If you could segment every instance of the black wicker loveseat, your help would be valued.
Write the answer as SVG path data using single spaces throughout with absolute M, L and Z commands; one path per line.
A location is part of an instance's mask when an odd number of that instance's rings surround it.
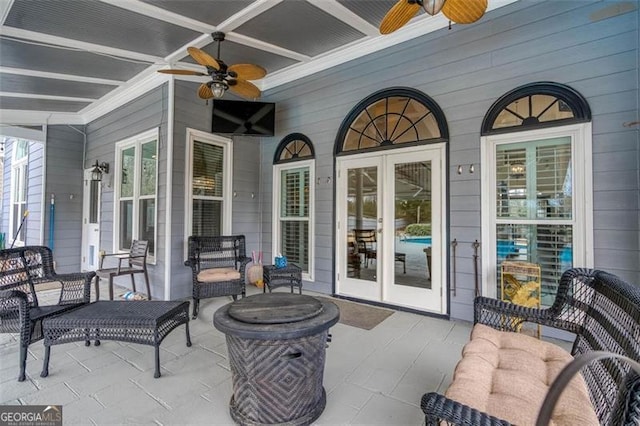
M 567 271 L 562 276 L 555 301 L 548 309 L 527 308 L 484 297 L 475 298 L 474 329 L 454 373 L 453 381 L 443 396 L 433 392 L 423 395 L 421 402 L 427 425 L 454 424 L 459 425 L 484 425 L 535 424 L 538 412 L 546 395 L 546 391 L 560 372 L 574 357 L 594 351 L 602 351 L 620 355 L 635 361 L 640 361 L 640 286 L 631 285 L 604 271 L 575 268 Z M 596 361 L 585 366 L 571 384 L 573 388 L 559 399 L 554 413 L 553 424 L 640 425 L 640 376 L 624 361 L 609 358 Z M 524 322 L 535 323 L 570 332 L 576 335 L 570 354 L 550 343 L 516 332 Z M 530 375 L 542 368 L 547 376 L 540 381 Z M 526 361 L 533 353 L 541 357 L 535 363 Z M 568 355 L 553 361 L 553 356 L 561 351 Z M 533 381 L 535 390 L 528 389 Z M 491 354 L 502 351 L 496 358 Z M 564 403 L 564 411 L 557 407 Z
M 25 246 L 21 247 L 0 250 L 0 333 L 19 333 L 20 351 L 20 370 L 18 380 L 24 382 L 26 365 L 27 349 L 30 344 L 43 338 L 42 327 L 42 320 L 49 317 L 86 304 L 90 302 L 90 284 L 96 272 L 61 274 L 57 274 L 54 269 L 52 251 L 46 246 Z M 59 298 L 56 305 L 41 305 L 38 299 L 38 290 L 48 283 L 60 283 L 61 288 Z

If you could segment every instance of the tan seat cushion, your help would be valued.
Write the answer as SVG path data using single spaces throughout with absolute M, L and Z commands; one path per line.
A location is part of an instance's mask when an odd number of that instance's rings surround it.
M 232 268 L 213 268 L 200 271 L 197 276 L 197 280 L 200 282 L 219 282 L 240 279 L 240 272 Z
M 471 339 L 463 349 L 463 357 L 456 367 L 452 383 L 446 392 L 447 397 L 519 426 L 534 425 L 540 408 L 550 386 L 563 367 L 573 359 L 570 353 L 556 345 L 523 334 L 499 331 L 482 324 L 475 324 L 471 334 Z M 592 406 L 586 385 L 581 375 L 576 375 L 566 388 L 558 401 L 552 417 L 551 425 L 599 425 L 598 420 Z

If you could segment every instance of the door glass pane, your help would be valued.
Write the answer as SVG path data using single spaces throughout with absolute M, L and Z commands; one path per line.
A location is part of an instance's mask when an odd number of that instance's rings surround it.
M 99 208 L 98 204 L 99 200 L 99 181 L 89 180 L 89 223 L 94 224 L 98 224 L 98 216 Z
M 431 269 L 432 223 L 431 162 L 420 162 L 396 164 L 394 177 L 395 181 L 394 250 L 394 284 L 426 288 L 431 288 Z
M 372 281 L 376 281 L 376 267 L 375 263 L 376 255 L 377 202 L 377 188 L 378 176 L 377 167 L 373 166 L 348 170 L 347 207 L 347 226 L 348 231 L 346 257 L 348 277 Z
M 149 256 L 155 256 L 155 199 L 140 199 L 139 229 L 138 232 L 140 240 L 146 240 L 149 244 Z
M 192 228 L 192 235 L 199 236 L 216 236 L 221 235 L 222 225 L 222 201 L 213 200 L 193 199 L 193 205 Z
M 541 272 L 541 283 L 542 305 L 550 306 L 554 300 L 560 277 L 565 270 L 571 268 L 573 263 L 572 244 L 572 225 L 524 224 L 499 224 L 496 229 L 497 241 L 498 284 L 497 293 L 500 298 L 501 282 L 500 271 L 502 262 L 506 260 L 513 261 L 522 261 L 539 265 Z
M 195 140 L 193 154 L 193 195 L 218 197 L 222 197 L 223 193 L 223 177 L 224 155 L 224 148 L 220 146 L 196 141 Z
M 132 197 L 134 188 L 134 179 L 135 157 L 135 147 L 129 147 L 131 148 L 124 149 L 121 154 L 121 164 L 120 195 L 122 197 Z M 128 245 L 127 249 L 131 247 Z
M 120 236 L 119 240 L 120 244 L 119 250 L 128 250 L 131 248 L 131 244 L 133 236 L 133 200 L 120 200 Z
M 142 178 L 140 184 L 140 195 L 154 195 L 156 191 L 156 140 L 143 144 L 141 149 L 142 153 L 141 162 L 141 174 Z

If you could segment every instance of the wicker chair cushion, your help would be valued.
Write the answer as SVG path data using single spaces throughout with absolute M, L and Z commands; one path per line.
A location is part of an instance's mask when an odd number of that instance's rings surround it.
M 568 352 L 556 345 L 523 334 L 499 331 L 482 324 L 475 324 L 471 334 L 471 339 L 462 350 L 463 357 L 456 367 L 453 380 L 446 393 L 447 397 L 517 425 L 534 425 L 541 405 L 552 382 L 566 364 L 574 358 Z M 552 419 L 551 425 L 598 425 L 598 419 L 593 409 L 583 377 L 578 374 L 565 389 L 557 404 Z
M 207 283 L 214 282 L 219 282 L 235 280 L 240 279 L 240 272 L 232 268 L 212 268 L 203 270 L 198 273 L 197 278 L 198 282 L 203 282 Z

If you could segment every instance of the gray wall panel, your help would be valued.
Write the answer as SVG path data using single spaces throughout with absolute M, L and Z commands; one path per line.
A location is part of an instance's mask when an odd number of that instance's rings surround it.
M 53 250 L 58 272 L 75 272 L 80 271 L 81 251 L 80 244 L 82 237 L 83 158 L 84 135 L 68 126 L 58 125 L 52 125 L 47 128 L 47 147 L 46 151 L 47 161 L 46 196 L 45 211 L 46 215 L 45 226 L 45 244 L 51 245 L 49 241 L 50 231 L 50 205 L 51 195 L 55 193 L 55 207 L 53 229 Z

